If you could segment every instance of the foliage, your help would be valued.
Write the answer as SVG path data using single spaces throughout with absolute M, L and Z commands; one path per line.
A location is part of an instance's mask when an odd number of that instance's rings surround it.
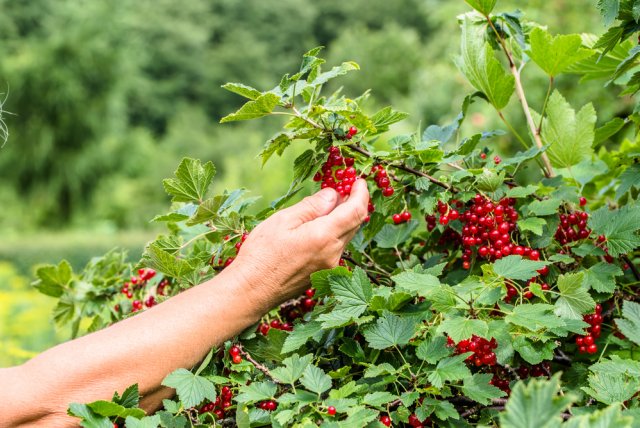
M 577 35 L 556 36 L 517 13 L 495 13 L 496 1 L 467 1 L 476 11 L 461 16 L 461 54 L 456 63 L 476 91 L 465 98 L 457 119 L 445 126 L 436 125 L 381 141 L 379 137 L 407 115 L 388 106 L 371 112 L 365 107 L 368 94 L 350 98 L 339 91 L 327 94 L 321 91 L 328 81 L 359 69 L 353 61 L 327 68 L 319 47 L 305 53 L 300 67 L 266 92 L 238 82 L 224 86 L 247 101 L 223 119 L 223 123 L 279 115 L 288 117 L 284 130 L 266 143 L 261 156 L 264 163 L 300 145 L 305 150 L 293 161 L 293 178 L 287 193 L 255 215 L 249 208 L 256 202 L 242 190 L 213 194 L 213 164 L 185 158 L 163 186 L 174 202 L 171 211 L 153 219 L 168 226 L 168 232 L 149 244 L 135 272 L 116 252 L 95 260 L 83 272 L 75 274 L 63 263 L 38 270 L 38 289 L 59 298 L 56 319 L 77 326 L 90 317 L 90 331 L 107 326 L 213 276 L 230 263 L 241 247 L 243 234 L 284 205 L 311 179 L 349 195 L 347 165 L 371 183 L 370 216 L 343 254 L 342 266 L 313 274 L 306 295 L 271 311 L 260 323 L 212 352 L 194 372 L 182 368 L 168 375 L 163 384 L 177 389 L 177 401 L 165 400 L 162 411 L 139 418 L 135 401 L 116 396 L 113 401 L 71 405 L 69 411 L 90 426 L 197 426 L 201 425 L 276 426 L 380 426 L 388 422 L 418 426 L 634 426 L 640 419 L 638 399 L 637 325 L 640 321 L 637 299 L 640 219 L 635 173 L 639 150 L 636 136 L 617 145 L 601 145 L 640 119 L 636 112 L 596 128 L 596 108 L 590 104 L 575 112 L 572 101 L 555 87 L 558 75 L 569 73 L 621 83 L 625 97 L 635 93 L 633 70 L 637 65 L 635 49 L 625 37 L 608 46 Z M 472 103 L 490 103 L 506 128 L 466 135 L 462 126 Z M 522 136 L 503 114 L 508 104 L 517 105 L 529 132 Z M 522 150 L 511 156 L 492 150 L 494 139 L 504 134 Z M 623 25 L 629 19 L 626 1 L 616 10 L 610 1 L 599 3 L 608 20 L 615 9 Z M 543 86 L 524 86 L 523 75 L 535 67 L 547 77 Z M 518 171 L 532 167 L 540 177 L 535 183 L 521 183 Z M 532 91 L 546 94 L 534 109 L 527 97 Z M 630 59 L 613 54 L 617 47 L 630 50 Z

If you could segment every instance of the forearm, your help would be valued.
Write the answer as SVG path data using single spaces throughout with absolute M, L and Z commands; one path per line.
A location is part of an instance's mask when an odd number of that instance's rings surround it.
M 16 418 L 21 414 L 29 414 L 29 420 L 20 420 L 5 416 L 0 419 L 0 426 L 14 426 L 18 424 L 47 420 L 47 426 L 74 426 L 76 421 L 64 415 L 70 402 L 88 402 L 101 399 L 110 399 L 114 391 L 120 391 L 134 383 L 138 383 L 143 400 L 142 405 L 148 409 L 154 409 L 165 395 L 160 384 L 167 374 L 178 368 L 190 368 L 199 362 L 210 348 L 237 334 L 258 320 L 270 303 L 250 294 L 257 287 L 237 270 L 227 269 L 212 280 L 186 291 L 155 307 L 103 330 L 53 348 L 19 367 L 0 370 L 0 379 L 15 388 L 1 388 L 0 396 L 4 409 L 14 409 Z M 17 390 L 21 385 L 29 385 L 28 390 Z

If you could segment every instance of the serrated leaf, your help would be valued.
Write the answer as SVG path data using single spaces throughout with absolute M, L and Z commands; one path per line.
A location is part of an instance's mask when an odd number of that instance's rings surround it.
M 398 288 L 420 296 L 425 296 L 436 287 L 440 285 L 439 279 L 435 276 L 430 274 L 411 271 L 404 271 L 399 274 L 394 276 L 391 278 Z
M 172 197 L 172 201 L 177 202 L 202 202 L 208 189 L 216 172 L 213 162 L 206 162 L 203 166 L 200 160 L 188 158 L 184 158 L 174 173 L 176 177 L 163 180 L 163 184 L 166 192 Z
M 539 341 L 535 342 L 522 335 L 516 337 L 512 342 L 513 347 L 524 360 L 530 364 L 538 364 L 544 361 L 553 359 L 554 354 L 554 350 L 557 346 L 556 342 L 552 341 L 544 342 Z
M 631 341 L 640 346 L 640 304 L 630 301 L 623 301 L 623 315 L 624 319 L 615 319 L 616 324 L 622 333 Z
M 259 96 L 254 100 L 247 102 L 237 111 L 224 117 L 220 121 L 220 123 L 253 119 L 262 117 L 270 114 L 279 103 L 281 99 L 278 95 L 268 92 Z
M 302 376 L 306 368 L 311 362 L 313 358 L 313 354 L 310 354 L 300 357 L 297 353 L 283 360 L 284 367 L 278 367 L 270 371 L 273 377 L 273 378 L 283 383 L 292 384 Z
M 595 302 L 588 292 L 583 283 L 584 279 L 584 272 L 578 273 L 560 275 L 557 281 L 557 285 L 559 296 L 555 304 L 555 314 L 561 317 L 572 319 L 582 319 L 582 315 L 594 310 Z
M 630 428 L 634 427 L 634 422 L 638 419 L 630 416 L 624 416 L 620 409 L 620 403 L 615 403 L 607 407 L 584 414 L 572 416 L 568 421 L 563 424 L 563 428 Z
M 145 249 L 143 256 L 145 266 L 172 277 L 179 278 L 183 277 L 194 271 L 194 267 L 190 263 L 185 260 L 178 258 L 172 254 L 162 249 L 155 243 L 150 243 Z
M 308 340 L 317 335 L 322 335 L 322 331 L 320 328 L 321 323 L 316 321 L 312 321 L 310 322 L 296 325 L 293 331 L 289 333 L 283 344 L 281 352 L 285 354 L 289 353 L 298 349 L 308 341 Z
M 181 368 L 171 373 L 163 380 L 162 385 L 175 389 L 180 400 L 187 408 L 199 405 L 205 398 L 214 401 L 216 397 L 215 385 L 207 379 L 201 376 L 196 375 L 188 370 Z
M 528 209 L 532 214 L 540 216 L 544 216 L 556 214 L 558 211 L 559 206 L 563 203 L 561 199 L 549 198 L 551 199 L 539 200 L 534 201 L 529 204 Z
M 277 386 L 274 382 L 267 381 L 261 382 L 253 382 L 248 385 L 244 385 L 240 386 L 239 394 L 235 397 L 235 401 L 242 403 L 246 403 L 259 401 L 272 399 L 275 395 L 277 391 Z
M 323 393 L 331 388 L 332 384 L 331 378 L 321 369 L 313 365 L 308 365 L 305 369 L 302 377 L 299 382 L 306 388 L 311 391 L 319 395 Z
M 608 405 L 619 402 L 625 402 L 635 395 L 640 387 L 640 380 L 636 377 L 622 376 L 618 374 L 614 375 L 605 373 L 593 373 L 588 377 L 589 387 L 582 387 L 581 389 L 598 401 Z
M 329 279 L 331 289 L 339 303 L 338 307 L 342 309 L 350 308 L 353 317 L 357 317 L 365 311 L 372 297 L 372 289 L 370 281 L 366 274 L 360 267 L 356 267 L 351 277 L 341 276 L 330 276 Z
M 584 271 L 584 281 L 587 288 L 591 288 L 599 292 L 606 293 L 611 293 L 615 290 L 616 284 L 615 276 L 623 275 L 622 270 L 617 265 L 603 262 L 600 262 L 590 267 L 588 270 Z
M 414 320 L 409 318 L 403 318 L 387 313 L 378 319 L 375 325 L 370 326 L 364 330 L 364 335 L 370 347 L 374 349 L 385 349 L 394 346 L 407 344 L 414 334 L 416 325 Z
M 470 6 L 476 10 L 484 15 L 489 15 L 492 11 L 496 4 L 497 0 L 465 0 Z
M 113 428 L 113 425 L 107 417 L 100 416 L 95 414 L 87 405 L 78 403 L 73 403 L 69 405 L 67 412 L 69 415 L 78 417 L 82 419 L 80 426 L 87 428 Z
M 535 304 L 522 304 L 514 307 L 513 311 L 504 318 L 506 322 L 523 327 L 535 332 L 536 331 L 547 329 L 552 329 L 564 326 L 564 322 L 557 316 L 553 312 L 555 306 L 547 304 L 537 303 Z
M 523 231 L 530 231 L 539 236 L 541 236 L 543 232 L 543 227 L 548 223 L 544 219 L 536 217 L 528 217 L 528 218 L 520 220 L 517 223 L 519 229 Z
M 481 337 L 486 337 L 488 330 L 488 326 L 486 322 L 482 320 L 468 318 L 460 316 L 447 319 L 440 324 L 437 331 L 441 333 L 443 332 L 448 334 L 456 343 L 464 339 L 469 339 L 474 334 Z
M 606 245 L 610 255 L 614 257 L 633 251 L 635 248 L 640 247 L 640 236 L 637 235 L 640 229 L 640 206 L 635 204 L 631 205 L 627 205 L 617 210 L 610 210 L 605 206 L 592 213 L 587 223 L 596 235 L 603 235 L 607 238 Z
M 126 388 L 121 397 L 115 391 L 112 401 L 113 401 L 123 406 L 128 408 L 133 407 L 138 407 L 140 398 L 138 384 L 136 383 Z
M 125 424 L 126 428 L 157 428 L 160 424 L 160 415 L 155 415 L 149 416 L 138 419 L 129 415 L 125 420 Z
M 500 62 L 495 58 L 493 50 L 489 43 L 485 41 L 481 31 L 484 31 L 484 27 L 477 28 L 466 16 L 462 26 L 461 55 L 456 61 L 457 66 L 475 88 L 484 94 L 487 99 L 497 110 L 502 110 L 508 103 L 515 88 L 514 77 L 506 72 Z
M 249 99 L 254 100 L 258 98 L 262 93 L 258 90 L 252 87 L 239 83 L 227 83 L 221 87 L 229 91 L 237 94 Z
M 510 398 L 505 407 L 505 411 L 500 414 L 500 427 L 505 428 L 554 428 L 560 426 L 562 422 L 561 413 L 571 404 L 574 399 L 569 393 L 559 397 L 560 385 L 560 374 L 556 374 L 549 380 L 536 378 L 526 384 L 520 380 L 513 388 Z
M 550 264 L 549 262 L 528 260 L 516 255 L 511 255 L 496 261 L 493 265 L 493 269 L 496 275 L 510 279 L 526 281 L 538 275 L 537 270 L 538 270 Z
M 616 190 L 616 199 L 619 199 L 626 194 L 631 188 L 640 189 L 640 164 L 633 164 L 626 169 L 618 178 L 621 181 Z
M 436 388 L 441 388 L 444 386 L 444 382 L 449 381 L 456 381 L 472 376 L 464 361 L 468 357 L 469 353 L 465 353 L 457 356 L 446 358 L 438 362 L 436 368 L 429 374 L 428 379 Z
M 398 398 L 397 396 L 386 391 L 379 391 L 377 392 L 369 393 L 364 396 L 361 403 L 375 407 L 379 407 L 394 400 Z
M 525 187 L 518 186 L 511 188 L 506 191 L 505 197 L 514 198 L 525 198 L 535 193 L 538 189 L 538 185 L 529 185 Z
M 53 297 L 60 297 L 63 293 L 65 288 L 71 280 L 72 276 L 72 269 L 70 265 L 66 260 L 62 260 L 57 266 L 53 265 L 47 265 L 37 268 L 36 273 L 37 280 L 32 284 L 37 290 L 46 295 Z
M 596 7 L 597 7 L 603 17 L 604 21 L 604 25 L 608 27 L 614 22 L 618 15 L 620 3 L 620 0 L 598 0 Z
M 465 378 L 463 383 L 462 390 L 466 396 L 479 403 L 485 405 L 490 404 L 493 399 L 499 398 L 505 396 L 505 392 L 494 386 L 489 383 L 494 376 L 491 374 L 485 374 L 477 373 L 470 377 Z
M 548 147 L 547 152 L 553 167 L 567 168 L 577 164 L 586 159 L 593 153 L 592 145 L 595 137 L 594 129 L 596 121 L 596 114 L 592 104 L 585 105 L 577 114 L 558 91 L 554 91 L 549 98 L 546 117 L 543 121 L 541 135 L 543 141 Z
M 603 142 L 609 138 L 614 135 L 623 128 L 626 123 L 624 119 L 616 117 L 600 127 L 598 127 L 595 131 L 594 143 L 597 144 Z
M 421 343 L 416 350 L 416 356 L 422 360 L 426 361 L 431 364 L 435 364 L 441 359 L 448 356 L 452 353 L 452 349 L 447 346 L 447 341 L 445 337 L 440 335 L 436 335 L 429 340 Z
M 640 362 L 628 359 L 623 359 L 616 355 L 611 355 L 609 359 L 605 359 L 598 362 L 589 367 L 589 370 L 598 374 L 605 374 L 626 376 L 630 376 L 636 378 L 640 378 Z
M 385 224 L 378 234 L 374 238 L 374 240 L 380 248 L 393 248 L 398 246 L 408 240 L 412 233 L 418 226 L 418 222 L 414 220 L 409 221 L 409 222 L 398 225 Z
M 579 34 L 561 35 L 553 37 L 546 31 L 539 27 L 535 27 L 530 34 L 530 50 L 528 53 L 531 59 L 547 74 L 554 77 L 563 72 L 570 66 L 575 63 L 592 55 L 594 52 L 588 49 L 582 48 L 582 40 Z
M 118 417 L 125 418 L 128 416 L 132 416 L 136 418 L 141 418 L 146 415 L 143 409 L 135 408 L 126 408 L 119 404 L 113 402 L 101 400 L 86 404 L 97 414 L 101 416 L 110 417 Z
M 409 114 L 403 112 L 395 111 L 392 107 L 388 106 L 380 110 L 374 114 L 371 118 L 372 124 L 376 129 L 378 133 L 388 130 L 389 126 L 395 123 L 399 122 L 403 120 L 409 116 Z

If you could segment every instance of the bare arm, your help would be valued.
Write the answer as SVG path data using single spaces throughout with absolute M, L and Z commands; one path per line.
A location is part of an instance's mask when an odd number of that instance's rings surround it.
M 349 199 L 341 204 L 333 190 L 326 189 L 292 207 L 275 214 L 251 232 L 235 262 L 214 278 L 140 314 L 103 330 L 54 347 L 20 366 L 0 370 L 0 427 L 38 424 L 49 427 L 77 426 L 77 420 L 65 415 L 70 402 L 86 402 L 110 398 L 114 391 L 121 391 L 130 384 L 138 383 L 142 397 L 141 406 L 147 410 L 157 409 L 162 400 L 174 392 L 160 385 L 165 376 L 179 367 L 189 368 L 197 364 L 210 349 L 258 321 L 263 314 L 281 302 L 299 294 L 305 287 L 311 272 L 337 265 L 342 251 L 357 229 L 366 214 L 368 195 L 364 181 L 358 180 Z

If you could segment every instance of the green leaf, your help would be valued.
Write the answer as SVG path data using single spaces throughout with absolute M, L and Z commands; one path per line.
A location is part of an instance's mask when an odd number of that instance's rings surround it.
M 413 336 L 415 332 L 415 321 L 409 318 L 403 318 L 387 313 L 378 319 L 375 325 L 370 326 L 364 330 L 364 335 L 370 347 L 374 349 L 385 349 L 394 346 L 407 344 Z
M 640 189 L 640 164 L 633 164 L 626 169 L 619 177 L 620 183 L 616 191 L 616 198 L 619 199 L 627 193 L 631 188 Z
M 138 407 L 140 398 L 138 384 L 134 384 L 125 389 L 121 397 L 115 391 L 113 396 L 112 401 L 121 405 L 128 408 L 134 407 Z
M 304 357 L 300 357 L 297 353 L 283 360 L 284 367 L 279 367 L 272 370 L 271 371 L 273 378 L 283 383 L 292 384 L 302 376 L 306 368 L 311 362 L 313 358 L 312 354 L 305 355 Z
M 604 359 L 589 367 L 589 370 L 598 374 L 607 374 L 625 376 L 630 376 L 636 378 L 640 378 L 640 362 L 633 360 L 623 359 L 616 355 L 611 355 L 608 359 Z
M 281 99 L 278 95 L 268 92 L 270 93 L 265 93 L 259 96 L 255 99 L 246 103 L 237 111 L 224 117 L 220 121 L 220 123 L 253 119 L 262 117 L 270 114 L 279 103 Z
M 511 188 L 507 190 L 505 196 L 511 198 L 526 198 L 531 195 L 535 193 L 538 189 L 538 185 L 528 185 L 524 187 L 520 186 Z
M 141 418 L 146 415 L 143 409 L 136 408 L 126 408 L 119 404 L 112 402 L 103 400 L 99 400 L 86 405 L 93 411 L 97 414 L 101 416 L 110 417 L 118 417 L 125 418 L 128 416 L 132 416 L 136 418 Z
M 67 412 L 70 416 L 74 416 L 82 419 L 79 425 L 85 428 L 113 428 L 113 424 L 108 418 L 101 416 L 95 414 L 87 405 L 78 403 L 73 403 L 69 405 Z
M 631 205 L 627 205 L 617 210 L 610 210 L 605 206 L 592 213 L 589 219 L 588 224 L 596 235 L 603 235 L 607 238 L 606 245 L 610 255 L 614 257 L 633 251 L 635 248 L 640 247 L 640 236 L 637 235 L 640 228 L 640 206 L 636 204 Z
M 177 178 L 172 178 L 163 180 L 163 184 L 166 192 L 171 196 L 173 202 L 202 202 L 208 189 L 216 172 L 214 165 L 210 161 L 202 165 L 200 160 L 188 158 L 184 158 L 174 173 Z
M 378 133 L 384 132 L 388 130 L 390 125 L 402 121 L 410 115 L 406 113 L 393 110 L 392 107 L 388 106 L 380 110 L 374 114 L 371 118 L 371 120 Z
M 321 369 L 313 365 L 308 365 L 305 369 L 302 377 L 300 382 L 304 387 L 313 392 L 319 395 L 323 393 L 331 388 L 332 384 L 331 378 Z
M 588 292 L 588 290 L 584 285 L 584 272 L 578 273 L 560 275 L 557 281 L 558 292 L 560 297 L 556 300 L 554 312 L 561 317 L 571 319 L 582 319 L 582 315 L 594 310 L 595 302 Z
M 608 27 L 614 22 L 618 15 L 620 3 L 620 0 L 598 0 L 596 7 L 597 7 L 603 17 L 604 21 L 604 25 Z
M 506 72 L 500 62 L 495 58 L 493 50 L 489 43 L 485 41 L 482 33 L 484 26 L 475 26 L 466 16 L 462 26 L 461 55 L 456 62 L 459 69 L 466 77 L 474 88 L 483 93 L 492 105 L 498 110 L 502 110 L 508 103 L 515 88 L 514 77 Z
M 180 400 L 188 408 L 193 407 L 201 403 L 205 398 L 214 401 L 216 397 L 215 385 L 207 379 L 201 376 L 196 375 L 188 370 L 181 368 L 171 373 L 163 380 L 162 385 L 175 389 Z
M 492 11 L 496 4 L 497 0 L 465 0 L 468 4 L 476 10 L 484 15 L 489 15 Z
M 249 99 L 254 100 L 258 98 L 262 93 L 258 90 L 252 87 L 239 83 L 227 83 L 221 87 L 229 91 L 237 94 Z
M 452 349 L 447 346 L 447 340 L 444 336 L 438 335 L 433 337 L 428 341 L 423 341 L 416 350 L 416 356 L 422 360 L 426 361 L 431 364 L 434 364 L 441 359 L 448 356 L 452 353 Z
M 544 219 L 536 217 L 528 217 L 528 218 L 517 221 L 518 228 L 522 231 L 530 231 L 539 236 L 541 236 L 543 232 L 543 227 L 548 223 Z
M 585 274 L 584 281 L 587 289 L 591 288 L 599 292 L 606 293 L 611 293 L 615 291 L 616 283 L 615 277 L 623 274 L 622 270 L 617 265 L 603 262 L 601 262 L 592 266 L 583 273 Z
M 143 417 L 141 420 L 131 416 L 128 416 L 125 420 L 125 424 L 126 428 L 156 428 L 160 426 L 160 415 L 152 415 L 154 416 Z
M 500 414 L 500 427 L 505 428 L 554 428 L 560 426 L 562 422 L 561 413 L 575 400 L 569 393 L 559 397 L 560 385 L 560 374 L 556 374 L 549 380 L 536 378 L 526 384 L 520 381 L 514 386 L 510 398 L 505 407 L 505 411 Z
M 194 267 L 190 265 L 190 263 L 185 260 L 178 258 L 172 254 L 162 249 L 155 243 L 150 243 L 145 249 L 143 256 L 144 264 L 148 267 L 172 277 L 179 278 L 183 277 L 194 271 Z
M 482 320 L 468 318 L 457 316 L 452 318 L 448 318 L 439 325 L 437 331 L 440 333 L 447 333 L 456 343 L 464 339 L 469 339 L 474 334 L 481 337 L 486 337 L 488 330 L 488 326 L 486 322 Z
M 429 374 L 428 379 L 436 388 L 441 388 L 444 386 L 444 382 L 461 380 L 471 376 L 469 369 L 465 363 L 464 360 L 468 357 L 469 353 L 466 353 L 444 359 L 439 362 L 434 370 Z
M 640 346 L 640 304 L 630 301 L 623 301 L 623 315 L 624 319 L 615 319 L 616 324 L 622 333 L 631 341 Z
M 634 427 L 635 418 L 631 416 L 624 416 L 620 409 L 620 403 L 614 403 L 606 408 L 583 414 L 573 416 L 561 426 L 564 428 L 630 428 Z
M 361 403 L 375 407 L 379 407 L 394 400 L 398 398 L 397 396 L 386 391 L 379 391 L 377 392 L 369 393 L 364 396 Z
M 350 309 L 351 313 L 357 313 L 352 316 L 356 317 L 363 313 L 367 308 L 372 296 L 372 289 L 370 281 L 365 272 L 359 267 L 355 267 L 352 277 L 338 276 L 330 276 L 329 281 L 333 292 L 336 298 L 340 303 L 338 306 L 339 309 Z
M 70 265 L 66 260 L 62 260 L 57 266 L 53 265 L 47 265 L 40 267 L 36 270 L 36 277 L 38 278 L 33 284 L 34 287 L 43 294 L 53 297 L 59 297 L 63 294 L 64 288 L 70 283 L 72 276 L 72 269 Z
M 358 64 L 352 61 L 346 61 L 348 62 L 343 62 L 340 66 L 336 66 L 327 72 L 324 72 L 320 74 L 309 83 L 309 86 L 313 86 L 322 85 L 334 78 L 342 75 L 346 74 L 351 71 L 359 70 L 360 68 Z
M 308 341 L 308 340 L 317 335 L 322 335 L 322 331 L 320 328 L 321 323 L 316 321 L 310 321 L 312 322 L 296 325 L 293 331 L 289 334 L 284 342 L 281 352 L 285 354 L 289 353 L 298 349 Z
M 628 400 L 637 393 L 640 388 L 640 381 L 637 377 L 633 377 L 616 374 L 616 375 L 604 373 L 593 373 L 588 377 L 589 387 L 582 387 L 581 389 L 598 401 L 608 405 L 619 402 L 624 402 Z
M 614 135 L 623 128 L 626 123 L 624 119 L 616 117 L 600 127 L 595 130 L 594 144 L 598 144 L 603 142 L 609 138 Z
M 552 36 L 546 31 L 539 27 L 535 27 L 530 34 L 530 42 L 531 48 L 528 53 L 532 60 L 547 74 L 554 77 L 563 72 L 570 66 L 575 63 L 592 55 L 594 52 L 588 49 L 582 48 L 582 38 L 577 34 Z
M 462 389 L 464 395 L 481 404 L 486 405 L 490 404 L 493 399 L 499 398 L 505 396 L 505 392 L 494 386 L 489 383 L 494 376 L 491 374 L 485 374 L 477 373 L 470 377 L 464 378 Z
M 523 327 L 535 332 L 541 330 L 559 328 L 565 325 L 563 321 L 553 313 L 554 306 L 547 304 L 537 303 L 535 304 L 522 304 L 515 307 L 512 312 L 505 317 L 506 322 Z
M 516 255 L 511 255 L 498 260 L 493 264 L 493 268 L 496 275 L 510 279 L 526 281 L 538 275 L 537 270 L 538 270 L 550 264 L 549 262 L 528 260 Z
M 554 349 L 558 346 L 555 341 L 541 342 L 539 341 L 535 342 L 522 335 L 516 337 L 512 342 L 513 347 L 524 360 L 530 364 L 538 364 L 544 361 L 553 359 L 554 353 Z
M 559 206 L 562 205 L 563 201 L 559 199 L 552 198 L 550 199 L 540 200 L 536 200 L 530 203 L 528 207 L 529 212 L 535 215 L 541 216 L 545 216 L 557 214 Z
M 239 393 L 234 399 L 239 403 L 246 403 L 267 400 L 272 399 L 275 395 L 277 391 L 277 386 L 274 382 L 267 381 L 261 382 L 253 382 L 248 385 L 241 385 L 240 388 Z
M 414 230 L 418 227 L 419 223 L 414 220 L 399 225 L 385 224 L 378 234 L 374 238 L 375 241 L 380 248 L 393 248 L 398 246 L 408 240 Z
M 424 296 L 440 285 L 439 279 L 435 276 L 430 274 L 414 272 L 415 271 L 404 271 L 397 275 L 390 277 L 395 283 L 398 288 L 420 296 Z
M 596 121 L 596 113 L 592 104 L 585 105 L 577 114 L 557 90 L 550 96 L 547 107 L 547 115 L 542 124 L 541 136 L 544 143 L 549 146 L 547 150 L 551 163 L 554 167 L 567 168 L 579 163 L 589 157 L 593 152 L 592 146 L 595 136 L 594 128 Z

